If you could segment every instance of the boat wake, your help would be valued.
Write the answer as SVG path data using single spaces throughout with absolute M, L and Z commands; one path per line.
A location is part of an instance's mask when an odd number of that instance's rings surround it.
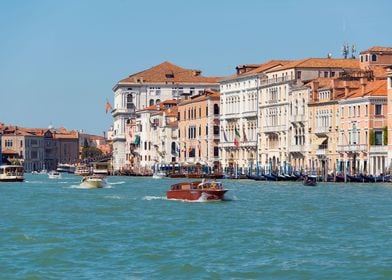
M 148 201 L 152 200 L 167 200 L 167 199 L 166 197 L 152 196 L 145 196 L 141 199 L 144 200 L 148 200 Z
M 107 183 L 110 185 L 120 185 L 125 183 L 125 181 L 119 181 L 121 182 L 117 182 Z
M 104 196 L 104 198 L 111 199 L 121 199 L 121 197 L 116 195 L 111 195 L 113 196 Z

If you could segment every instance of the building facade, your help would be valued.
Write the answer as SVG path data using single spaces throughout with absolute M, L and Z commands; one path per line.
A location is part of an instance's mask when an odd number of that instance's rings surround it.
M 181 101 L 178 105 L 178 132 L 179 162 L 183 165 L 187 166 L 198 165 L 210 168 L 216 172 L 221 172 L 219 149 L 220 133 L 220 122 L 219 118 L 220 112 L 220 93 L 210 90 L 205 90 L 203 93 L 186 100 Z
M 289 156 L 289 149 L 291 138 L 289 132 L 291 127 L 290 114 L 290 110 L 297 105 L 304 108 L 308 105 L 303 102 L 292 104 L 293 100 L 289 103 L 289 97 L 293 89 L 302 85 L 306 82 L 321 77 L 336 77 L 341 73 L 348 69 L 359 69 L 359 64 L 357 60 L 351 59 L 311 58 L 292 62 L 281 67 L 270 70 L 266 72 L 266 78 L 262 79 L 260 83 L 259 108 L 259 122 L 258 122 L 260 134 L 258 141 L 258 159 L 261 164 L 268 168 L 268 172 L 284 172 L 290 159 Z M 297 135 L 302 137 L 301 134 Z
M 126 156 L 129 152 L 128 150 L 129 146 L 126 142 L 126 128 L 128 120 L 134 118 L 136 111 L 156 104 L 164 100 L 179 99 L 183 96 L 191 96 L 203 91 L 208 88 L 218 89 L 217 77 L 203 77 L 200 70 L 196 70 L 183 68 L 169 62 L 165 62 L 151 68 L 132 75 L 118 82 L 113 88 L 114 94 L 114 104 L 112 114 L 114 119 L 113 126 L 113 167 L 115 172 L 132 163 L 127 162 Z

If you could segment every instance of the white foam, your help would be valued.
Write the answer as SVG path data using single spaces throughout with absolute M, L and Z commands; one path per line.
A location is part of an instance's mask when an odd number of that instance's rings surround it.
M 146 196 L 141 199 L 146 200 L 167 200 L 167 199 L 166 197 L 152 196 Z

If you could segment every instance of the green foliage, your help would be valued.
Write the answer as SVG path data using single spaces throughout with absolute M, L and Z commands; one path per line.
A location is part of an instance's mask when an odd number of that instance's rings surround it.
M 21 165 L 21 163 L 19 159 L 11 159 L 10 162 L 11 165 Z
M 388 129 L 386 125 L 383 129 L 383 143 L 384 145 L 388 145 Z
M 103 154 L 101 150 L 95 147 L 91 147 L 87 146 L 89 147 L 83 147 L 82 152 L 82 156 L 81 154 L 82 159 L 89 158 L 97 157 L 102 155 Z
M 371 128 L 369 131 L 369 145 L 372 145 L 370 146 L 374 145 L 375 141 L 375 134 L 373 130 Z

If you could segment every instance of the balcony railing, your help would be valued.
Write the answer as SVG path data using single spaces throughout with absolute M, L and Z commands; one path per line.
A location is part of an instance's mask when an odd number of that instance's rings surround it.
M 273 126 L 263 126 L 263 131 L 264 133 L 268 133 L 284 131 L 286 127 L 285 125 L 277 125 Z
M 319 126 L 315 128 L 315 133 L 318 134 L 326 134 L 330 132 L 331 131 L 331 127 L 329 126 Z
M 266 86 L 281 83 L 290 81 L 294 81 L 295 80 L 293 76 L 286 76 L 282 77 L 268 79 L 265 79 L 261 80 L 261 86 Z
M 386 145 L 373 145 L 371 146 L 370 147 L 370 153 L 387 153 L 388 151 L 388 146 Z
M 306 152 L 307 148 L 306 146 L 302 145 L 291 145 L 289 151 L 292 152 L 296 152 L 301 153 Z
M 367 152 L 368 148 L 366 144 L 351 144 L 349 145 L 337 145 L 336 151 L 339 152 Z
M 134 109 L 120 108 L 116 108 L 114 109 L 113 109 L 111 113 L 112 113 L 113 116 L 115 116 L 119 114 L 133 114 L 135 113 L 135 109 L 133 108 Z
M 291 122 L 295 123 L 293 122 L 297 122 L 296 123 L 302 122 L 302 123 L 306 121 L 305 115 L 293 115 L 295 116 L 291 116 Z

